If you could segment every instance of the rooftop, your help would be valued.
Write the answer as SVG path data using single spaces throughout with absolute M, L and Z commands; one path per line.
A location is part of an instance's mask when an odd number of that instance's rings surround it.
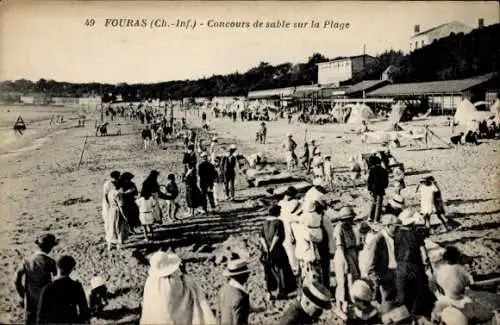
M 359 55 L 347 57 L 338 57 L 334 59 L 327 61 L 318 63 L 315 65 L 319 65 L 334 62 L 347 59 L 352 59 L 359 58 L 364 56 L 369 57 L 374 59 L 374 57 L 370 55 L 366 54 L 364 55 Z
M 471 27 L 462 23 L 458 21 L 453 21 L 451 22 L 445 23 L 434 27 L 424 31 L 417 33 L 412 36 L 412 38 L 422 35 L 431 33 L 437 35 L 432 35 L 436 38 L 439 38 L 448 36 L 451 33 L 445 29 L 448 28 L 461 28 L 470 31 L 473 29 Z M 444 31 L 444 33 L 440 33 L 440 31 Z
M 390 84 L 368 93 L 368 96 L 380 97 L 403 96 L 413 96 L 435 94 L 444 94 L 459 93 L 461 92 L 489 81 L 497 76 L 496 73 L 489 73 L 487 74 L 466 79 L 454 80 L 436 81 L 428 82 L 412 83 Z
M 346 91 L 346 95 L 348 95 L 364 91 L 370 90 L 376 87 L 380 87 L 390 82 L 386 80 L 365 80 L 360 82 L 349 87 Z

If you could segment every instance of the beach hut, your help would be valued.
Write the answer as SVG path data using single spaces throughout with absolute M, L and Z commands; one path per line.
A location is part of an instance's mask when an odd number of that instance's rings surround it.
M 375 117 L 375 115 L 371 109 L 370 107 L 365 104 L 356 104 L 351 110 L 350 116 L 349 117 L 347 121 L 347 123 L 352 124 L 360 124 L 363 122 L 361 121 L 366 121 L 370 119 Z

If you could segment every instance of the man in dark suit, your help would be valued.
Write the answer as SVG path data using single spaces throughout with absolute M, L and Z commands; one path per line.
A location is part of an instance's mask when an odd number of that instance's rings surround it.
M 229 278 L 229 280 L 221 289 L 219 295 L 219 325 L 241 325 L 248 324 L 248 318 L 250 311 L 250 307 L 249 296 L 244 286 L 248 279 L 250 272 L 246 261 L 242 259 L 237 259 L 229 261 L 227 269 L 223 274 Z
M 29 259 L 25 260 L 16 273 L 15 286 L 18 293 L 23 300 L 22 304 L 25 309 L 25 324 L 35 324 L 36 320 L 37 308 L 41 292 L 44 287 L 52 281 L 52 277 L 57 274 L 56 262 L 48 255 L 54 247 L 59 243 L 53 234 L 45 234 L 35 241 L 40 250 L 34 253 Z
M 206 214 L 208 211 L 208 203 L 210 203 L 211 208 L 215 210 L 215 203 L 213 190 L 215 181 L 218 175 L 216 170 L 212 163 L 208 161 L 208 155 L 205 151 L 199 155 L 202 161 L 198 166 L 199 184 L 200 188 L 203 198 L 203 209 Z
M 280 325 L 302 325 L 315 324 L 322 313 L 324 309 L 328 309 L 330 305 L 331 295 L 330 291 L 328 289 L 318 282 L 314 281 L 303 288 L 300 299 L 291 304 L 281 317 L 278 323 Z
M 367 183 L 367 187 L 372 197 L 372 203 L 370 215 L 370 221 L 379 222 L 382 210 L 383 198 L 385 194 L 385 191 L 388 186 L 389 180 L 388 172 L 385 168 L 381 166 L 381 159 L 374 155 L 373 155 L 368 158 L 369 172 Z
M 44 288 L 41 293 L 38 307 L 37 324 L 81 324 L 90 323 L 90 314 L 84 290 L 80 282 L 72 280 L 69 276 L 76 264 L 73 257 L 65 255 L 60 258 L 57 263 L 57 267 L 59 271 L 59 278 Z

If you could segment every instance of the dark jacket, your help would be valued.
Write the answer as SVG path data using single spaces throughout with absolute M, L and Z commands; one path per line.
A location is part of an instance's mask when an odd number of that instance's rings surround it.
M 90 319 L 90 314 L 84 290 L 80 282 L 75 281 L 68 277 L 63 277 L 56 280 L 44 288 L 41 295 L 38 308 L 37 321 L 38 324 L 58 324 L 89 323 Z
M 248 319 L 250 308 L 249 298 L 248 294 L 239 289 L 232 286 L 227 282 L 220 290 L 219 299 L 219 324 L 224 325 L 239 325 L 248 324 Z
M 204 161 L 199 164 L 198 168 L 198 172 L 200 185 L 201 188 L 208 187 L 213 187 L 214 183 L 217 178 L 217 172 L 214 166 L 208 161 Z
M 235 174 L 235 169 L 238 162 L 237 159 L 238 158 L 234 155 L 224 156 L 222 163 L 222 169 L 225 176 L 229 176 L 229 177 L 233 176 L 234 178 Z
M 385 168 L 379 165 L 375 165 L 370 168 L 367 183 L 368 189 L 372 194 L 381 195 L 385 195 L 385 189 L 388 187 L 389 179 L 388 173 Z
M 297 300 L 289 306 L 289 307 L 284 313 L 279 320 L 278 325 L 303 325 L 314 324 L 317 319 L 311 316 L 304 311 Z
M 384 277 L 389 271 L 389 255 L 388 248 L 386 240 L 382 234 L 378 232 L 369 244 L 368 253 L 369 258 L 367 262 L 368 264 L 367 270 L 368 276 L 375 284 L 380 285 L 380 282 L 383 282 Z

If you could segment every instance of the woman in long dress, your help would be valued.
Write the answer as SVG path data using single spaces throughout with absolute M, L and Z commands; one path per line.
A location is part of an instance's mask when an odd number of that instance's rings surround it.
M 355 215 L 351 207 L 343 207 L 339 212 L 339 221 L 334 229 L 333 238 L 336 248 L 333 260 L 337 285 L 335 295 L 337 306 L 337 313 L 347 313 L 348 302 L 351 302 L 350 295 L 352 283 L 360 277 L 358 257 L 358 241 L 355 234 L 353 226 L 353 222 Z
M 280 213 L 280 208 L 278 205 L 271 207 L 268 218 L 263 222 L 260 240 L 261 244 L 261 261 L 264 267 L 265 277 L 268 292 L 272 299 L 279 299 L 286 298 L 289 294 L 297 289 L 294 275 L 289 263 L 287 254 L 283 246 L 285 235 L 283 223 L 278 217 Z
M 109 207 L 106 225 L 106 239 L 108 250 L 110 250 L 112 245 L 116 245 L 120 249 L 120 245 L 124 244 L 128 237 L 128 230 L 129 232 L 128 224 L 123 214 L 122 208 L 123 206 L 123 193 L 120 187 L 119 183 L 115 183 L 115 187 L 109 191 L 108 196 Z
M 188 168 L 185 176 L 186 190 L 186 199 L 187 205 L 190 209 L 190 214 L 193 218 L 195 214 L 195 209 L 202 206 L 203 200 L 201 192 L 198 186 L 197 174 L 196 172 L 194 163 L 189 163 L 187 168 Z
M 142 185 L 141 192 L 141 196 L 144 197 L 144 194 L 147 193 L 147 195 L 152 195 L 155 202 L 154 206 L 153 215 L 154 223 L 162 225 L 162 218 L 163 214 L 159 203 L 159 199 L 163 199 L 166 200 L 170 197 L 164 193 L 160 190 L 160 186 L 158 182 L 158 177 L 160 173 L 156 170 L 153 170 L 144 181 Z
M 141 224 L 139 218 L 139 212 L 138 207 L 136 203 L 136 198 L 138 194 L 137 188 L 134 182 L 132 182 L 134 175 L 128 172 L 124 172 L 120 177 L 120 181 L 123 193 L 123 212 L 130 228 L 132 231 L 135 227 L 139 227 Z
M 106 230 L 106 224 L 108 219 L 109 203 L 108 198 L 108 194 L 110 190 L 114 188 L 114 183 L 118 183 L 120 176 L 120 172 L 118 171 L 113 171 L 110 175 L 110 179 L 106 180 L 106 181 L 103 186 L 102 205 L 102 215 L 104 223 Z
M 181 271 L 181 260 L 177 255 L 160 251 L 153 254 L 150 258 L 150 270 L 144 288 L 141 319 L 140 324 L 148 325 L 153 324 L 190 325 L 195 325 L 216 324 L 216 320 L 204 293 L 198 284 L 188 275 Z
M 296 197 L 297 190 L 291 185 L 287 190 L 284 199 L 278 203 L 281 207 L 281 212 L 280 217 L 283 222 L 285 236 L 283 244 L 291 267 L 295 274 L 297 274 L 299 268 L 297 259 L 295 255 L 295 239 L 291 224 L 293 221 L 297 221 L 298 217 L 296 214 L 300 208 L 300 204 Z

